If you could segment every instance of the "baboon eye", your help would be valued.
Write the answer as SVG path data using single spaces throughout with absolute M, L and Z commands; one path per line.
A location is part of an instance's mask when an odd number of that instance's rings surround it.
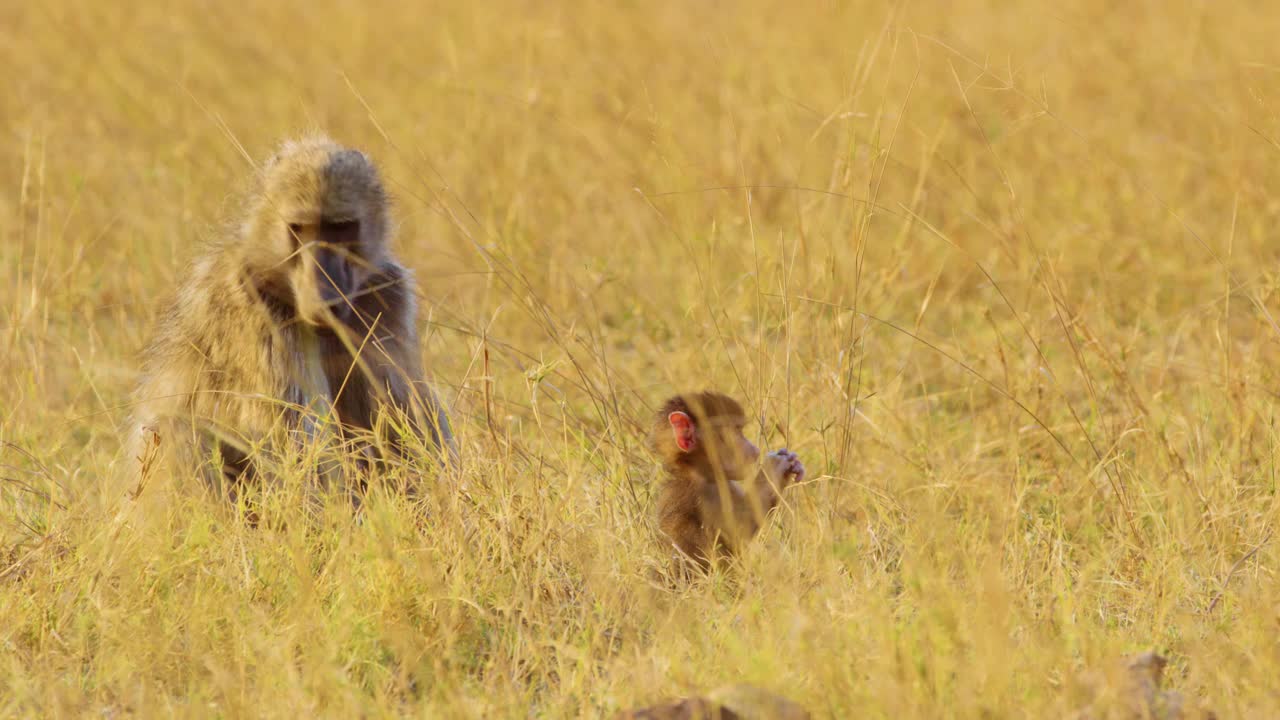
M 358 220 L 348 220 L 346 221 L 323 222 L 319 230 L 323 241 L 335 245 L 343 245 L 352 244 L 359 240 L 360 224 Z

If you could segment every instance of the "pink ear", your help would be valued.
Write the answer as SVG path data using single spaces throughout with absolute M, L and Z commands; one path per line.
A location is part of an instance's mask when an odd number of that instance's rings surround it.
M 676 443 L 683 452 L 690 452 L 696 444 L 696 429 L 689 415 L 680 411 L 669 413 L 668 419 L 673 431 Z

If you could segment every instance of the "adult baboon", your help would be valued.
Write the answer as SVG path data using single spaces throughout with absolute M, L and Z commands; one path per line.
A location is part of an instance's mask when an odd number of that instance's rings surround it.
M 196 258 L 170 305 L 161 313 L 153 340 L 144 352 L 128 458 L 149 466 L 155 447 L 164 457 L 203 466 L 210 483 L 233 495 L 248 479 L 270 477 L 273 463 L 301 449 L 337 445 L 360 461 L 313 462 L 317 479 L 328 483 L 339 477 L 350 487 L 352 478 L 334 469 L 337 465 L 364 467 L 401 458 L 412 435 L 427 439 L 450 460 L 457 456 L 445 411 L 423 379 L 416 326 L 416 305 L 412 275 L 389 251 L 388 201 L 376 168 L 365 155 L 320 136 L 286 143 L 262 168 L 242 223 Z

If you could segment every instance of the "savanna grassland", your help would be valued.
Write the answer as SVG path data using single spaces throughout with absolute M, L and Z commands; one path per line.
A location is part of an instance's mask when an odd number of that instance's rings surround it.
M 0 713 L 7 716 L 364 717 L 586 717 L 740 681 L 785 693 L 822 718 L 1067 717 L 1091 702 L 1087 673 L 1132 652 L 1155 648 L 1171 658 L 1166 683 L 1231 718 L 1280 716 L 1280 498 L 1277 494 L 1280 362 L 1280 10 L 1265 2 L 643 3 L 237 3 L 117 4 L 58 0 L 0 5 L 0 235 Z M 129 415 L 128 397 L 151 320 L 198 247 L 234 220 L 245 179 L 282 138 L 320 129 L 376 158 L 396 199 L 397 252 L 419 277 L 424 349 L 468 459 L 462 476 L 433 484 L 426 521 L 396 498 L 373 498 L 362 521 L 331 513 L 322 527 L 250 527 L 201 493 L 121 486 L 113 477 Z M 753 439 L 798 451 L 810 470 L 738 566 L 696 583 L 670 585 L 652 513 L 659 468 L 644 443 L 650 412 L 671 391 L 707 387 L 735 393 L 749 409 Z

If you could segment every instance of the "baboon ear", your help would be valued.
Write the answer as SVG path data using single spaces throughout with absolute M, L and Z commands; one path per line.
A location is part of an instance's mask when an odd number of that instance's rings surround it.
M 689 415 L 680 411 L 676 411 L 669 414 L 668 419 L 672 429 L 677 446 L 684 452 L 690 452 L 696 444 L 696 429 Z

